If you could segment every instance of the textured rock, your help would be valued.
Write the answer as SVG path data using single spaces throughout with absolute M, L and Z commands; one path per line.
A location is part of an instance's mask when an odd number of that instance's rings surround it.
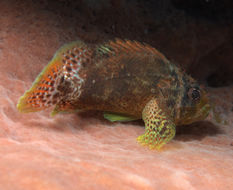
M 64 6 L 58 3 L 56 8 L 46 1 L 40 1 L 36 4 L 30 1 L 0 1 L 0 21 L 1 25 L 0 36 L 0 155 L 0 190 L 11 190 L 52 189 L 56 190 L 75 189 L 198 189 L 231 189 L 233 185 L 233 115 L 232 111 L 233 91 L 232 86 L 210 90 L 211 97 L 216 106 L 215 110 L 206 121 L 191 125 L 179 127 L 176 138 L 164 148 L 163 152 L 151 151 L 136 144 L 136 137 L 144 132 L 143 122 L 119 123 L 110 123 L 102 119 L 101 114 L 94 112 L 77 115 L 73 114 L 50 117 L 49 111 L 27 114 L 19 114 L 16 109 L 17 100 L 30 85 L 37 75 L 52 57 L 54 53 L 63 43 L 77 39 L 77 36 L 88 41 L 96 42 L 100 39 L 106 39 L 115 36 L 131 37 L 140 40 L 150 41 L 152 38 L 151 44 L 159 47 L 168 54 L 175 55 L 170 57 L 184 65 L 191 65 L 188 58 L 193 59 L 195 54 L 191 51 L 200 51 L 198 54 L 201 61 L 212 60 L 209 54 L 201 53 L 201 42 L 204 38 L 204 48 L 209 47 L 208 52 L 229 39 L 223 34 L 229 32 L 226 27 L 220 28 L 213 24 L 213 32 L 206 36 L 200 31 L 199 46 L 194 46 L 189 43 L 192 38 L 182 39 L 177 47 L 167 41 L 178 42 L 183 35 L 181 31 L 186 31 L 187 36 L 191 35 L 188 29 L 182 29 L 185 25 L 177 28 L 173 27 L 175 33 L 164 33 L 172 26 L 168 24 L 159 28 L 155 35 L 137 20 L 127 29 L 120 25 L 110 25 L 115 19 L 123 24 L 124 12 L 119 16 L 112 16 L 109 20 L 103 16 L 93 16 L 90 7 L 83 2 L 76 13 L 75 8 L 70 10 L 70 5 Z M 207 71 L 196 76 L 204 80 L 211 72 Z M 201 26 L 197 27 L 189 23 L 190 29 L 204 30 Z M 135 19 L 126 16 L 125 22 L 130 22 Z M 126 6 L 123 1 L 118 1 L 124 4 L 114 4 L 114 6 Z M 192 50 L 187 49 L 187 55 L 182 50 L 189 46 Z M 103 7 L 105 10 L 115 1 L 111 1 L 111 3 Z M 139 24 L 139 29 L 134 34 L 134 28 Z M 146 38 L 140 32 L 147 32 Z M 105 27 L 101 24 L 107 20 Z M 97 12 L 103 9 L 98 6 Z M 207 27 L 206 34 L 211 30 Z M 228 59 L 232 62 L 230 55 Z M 223 33 L 218 37 L 219 32 Z M 216 41 L 212 41 L 216 36 Z

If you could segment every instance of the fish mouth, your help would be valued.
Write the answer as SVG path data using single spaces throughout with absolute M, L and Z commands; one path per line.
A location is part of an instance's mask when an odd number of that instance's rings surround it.
M 176 123 L 179 125 L 186 125 L 196 122 L 204 120 L 209 114 L 209 112 L 211 108 L 210 104 L 207 103 L 205 104 L 201 107 L 200 107 L 196 113 L 194 112 L 193 111 L 193 116 L 192 116 L 185 117 L 181 119 Z
M 200 117 L 199 118 L 203 120 L 208 116 L 211 108 L 210 104 L 206 103 L 208 104 L 206 104 L 201 108 L 200 113 Z

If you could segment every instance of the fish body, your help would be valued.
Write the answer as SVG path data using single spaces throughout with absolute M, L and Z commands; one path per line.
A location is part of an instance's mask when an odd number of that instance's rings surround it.
M 117 39 L 117 40 L 95 45 L 93 44 L 87 44 L 81 41 L 73 42 L 64 46 L 58 50 L 54 57 L 37 78 L 31 88 L 21 97 L 17 106 L 20 112 L 28 112 L 39 111 L 51 106 L 55 106 L 52 114 L 63 112 L 70 112 L 92 110 L 99 110 L 105 112 L 105 118 L 114 121 L 127 121 L 137 119 L 144 119 L 146 130 L 145 134 L 138 137 L 138 142 L 151 148 L 160 148 L 174 137 L 176 125 L 187 124 L 204 119 L 208 115 L 210 107 L 208 103 L 208 99 L 205 89 L 201 88 L 197 82 L 172 63 L 161 53 L 149 45 L 134 41 Z

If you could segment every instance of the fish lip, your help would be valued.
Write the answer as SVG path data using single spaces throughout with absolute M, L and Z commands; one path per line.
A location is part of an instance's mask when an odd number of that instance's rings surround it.
M 202 107 L 200 111 L 202 113 L 201 117 L 204 113 L 204 118 L 202 119 L 205 119 L 209 114 L 211 107 L 209 103 L 206 104 Z
M 192 123 L 204 120 L 209 114 L 211 107 L 209 103 L 206 103 L 199 111 L 199 115 L 198 113 L 197 117 L 186 119 L 185 123 L 182 123 L 182 121 L 179 123 L 180 125 L 185 124 L 183 125 L 188 125 Z

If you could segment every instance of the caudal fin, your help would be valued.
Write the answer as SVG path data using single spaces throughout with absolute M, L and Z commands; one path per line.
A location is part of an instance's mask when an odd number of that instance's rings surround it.
M 51 61 L 50 62 L 43 70 L 36 79 L 33 84 L 31 88 L 27 91 L 25 93 L 19 100 L 17 105 L 17 109 L 21 112 L 23 113 L 34 112 L 42 110 L 58 103 L 60 96 L 58 90 L 57 92 L 57 87 L 59 82 L 61 78 L 64 73 L 63 72 L 64 61 L 63 59 L 64 53 L 75 47 L 79 47 L 83 45 L 84 45 L 84 43 L 80 41 L 76 41 L 65 45 L 58 50 Z
M 61 69 L 61 64 L 59 60 L 55 59 L 51 61 L 49 65 L 48 64 L 37 78 L 30 89 L 27 91 L 25 93 L 22 97 L 20 97 L 17 107 L 19 111 L 25 113 L 30 112 L 34 112 L 39 111 L 56 104 L 57 102 L 58 94 L 56 94 L 55 86 L 57 81 L 58 76 Z

